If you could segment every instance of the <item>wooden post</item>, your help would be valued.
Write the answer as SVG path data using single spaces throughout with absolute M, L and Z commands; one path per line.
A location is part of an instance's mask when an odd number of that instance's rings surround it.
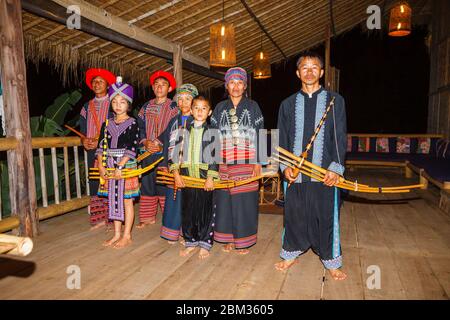
M 7 152 L 11 208 L 11 214 L 18 217 L 20 221 L 19 235 L 32 237 L 37 235 L 38 231 L 37 203 L 36 199 L 35 178 L 32 153 L 27 90 L 26 81 L 26 69 L 24 55 L 21 0 L 0 0 L 0 59 L 2 74 L 3 95 L 7 137 L 13 137 L 17 139 L 17 147 Z
M 413 171 L 407 166 L 405 166 L 405 178 L 412 178 L 413 174 Z
M 252 81 L 253 75 L 252 77 L 252 72 L 249 72 L 248 74 L 247 83 L 248 81 L 247 88 L 248 98 L 252 99 Z
M 177 44 L 174 49 L 173 58 L 174 75 L 177 85 L 178 86 L 179 86 L 183 83 L 182 80 L 182 59 L 183 47 L 179 44 Z
M 330 34 L 331 32 L 329 24 L 326 28 L 325 33 L 325 75 L 324 73 L 325 79 L 325 87 L 326 89 L 330 89 L 331 83 L 331 71 L 330 50 Z
M 421 186 L 421 189 L 426 190 L 428 187 L 428 181 L 423 175 L 424 170 L 422 169 L 420 169 L 419 180 L 420 178 L 419 183 L 424 185 L 423 186 L 422 188 Z

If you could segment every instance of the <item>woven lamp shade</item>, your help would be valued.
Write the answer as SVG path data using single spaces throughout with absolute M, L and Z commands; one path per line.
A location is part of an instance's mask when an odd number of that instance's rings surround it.
M 233 24 L 229 23 L 221 22 L 210 26 L 210 66 L 227 67 L 232 67 L 236 65 L 235 33 Z
M 270 58 L 268 53 L 263 51 L 264 50 L 259 50 L 255 55 L 253 59 L 253 75 L 254 79 L 263 79 L 270 78 L 271 76 L 271 71 Z
M 390 15 L 389 28 L 389 35 L 398 37 L 403 36 L 409 35 L 411 32 L 411 20 L 412 10 L 410 6 L 405 2 L 401 2 L 391 9 Z

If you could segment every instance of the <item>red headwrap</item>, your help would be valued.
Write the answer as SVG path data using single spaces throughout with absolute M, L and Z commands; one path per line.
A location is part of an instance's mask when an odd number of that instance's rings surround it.
M 150 84 L 153 85 L 155 80 L 158 78 L 162 78 L 160 77 L 167 79 L 171 88 L 170 92 L 176 88 L 176 81 L 172 74 L 168 72 L 161 70 L 159 70 L 155 72 L 150 76 Z
M 92 81 L 95 77 L 99 76 L 101 77 L 110 85 L 114 84 L 116 81 L 116 77 L 114 74 L 107 70 L 99 68 L 92 68 L 87 70 L 86 75 L 86 80 L 85 80 L 88 87 L 92 90 Z

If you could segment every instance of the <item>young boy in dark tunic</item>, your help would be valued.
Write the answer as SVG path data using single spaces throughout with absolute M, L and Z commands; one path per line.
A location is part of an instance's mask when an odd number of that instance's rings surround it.
M 193 100 L 192 109 L 193 122 L 190 124 L 188 132 L 185 136 L 182 148 L 185 150 L 182 162 L 175 162 L 171 163 L 170 168 L 174 175 L 175 183 L 178 188 L 184 188 L 185 184 L 181 175 L 206 179 L 204 189 L 190 188 L 183 189 L 182 206 L 182 231 L 185 242 L 185 249 L 180 251 L 180 256 L 186 256 L 200 246 L 199 259 L 207 258 L 213 243 L 213 238 L 214 220 L 215 216 L 213 204 L 213 192 L 214 186 L 213 179 L 218 179 L 218 166 L 213 159 L 215 154 L 209 155 L 206 149 L 210 150 L 210 144 L 214 142 L 214 137 L 213 130 L 209 129 L 206 120 L 212 113 L 209 101 L 205 97 L 199 96 Z

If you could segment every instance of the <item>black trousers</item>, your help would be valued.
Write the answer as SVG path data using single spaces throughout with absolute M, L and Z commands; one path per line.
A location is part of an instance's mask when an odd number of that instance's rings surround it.
M 285 194 L 283 246 L 280 255 L 282 259 L 290 260 L 295 258 L 306 251 L 310 248 L 318 255 L 327 269 L 336 269 L 342 266 L 342 257 L 340 244 L 339 227 L 339 192 L 337 188 L 333 187 L 329 187 L 317 182 L 307 182 L 305 183 L 295 183 L 288 187 Z
M 205 249 L 210 250 L 213 243 L 214 216 L 213 207 L 213 191 L 204 191 L 203 189 L 185 188 L 183 191 L 181 217 L 182 215 L 182 231 L 186 247 L 198 246 Z

